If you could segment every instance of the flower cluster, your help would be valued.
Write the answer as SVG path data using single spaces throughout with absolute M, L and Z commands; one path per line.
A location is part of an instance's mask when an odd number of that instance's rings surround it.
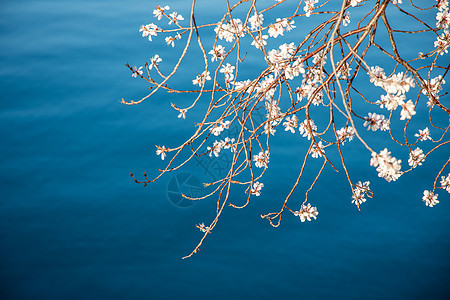
M 212 157 L 213 154 L 215 157 L 219 157 L 219 155 L 222 149 L 231 149 L 231 152 L 234 152 L 236 147 L 235 143 L 235 139 L 233 138 L 226 137 L 225 140 L 216 141 L 214 142 L 212 147 L 207 146 L 207 151 L 209 152 L 209 156 Z
M 441 75 L 438 76 L 433 78 L 429 80 L 429 82 L 425 84 L 422 90 L 422 93 L 427 96 L 429 100 L 427 104 L 429 107 L 433 108 L 435 101 L 434 99 L 438 100 L 439 98 L 438 92 L 439 93 L 442 89 L 442 87 L 445 83 L 445 81 Z
M 348 141 L 352 141 L 354 137 L 355 133 L 355 131 L 353 127 L 351 126 L 347 126 L 349 127 L 344 127 L 336 131 L 337 135 L 337 141 L 343 145 L 345 144 L 346 139 L 348 139 Z
M 284 36 L 284 31 L 290 31 L 296 27 L 295 25 L 292 25 L 296 22 L 293 20 L 289 20 L 285 18 L 281 19 L 282 18 L 277 18 L 275 23 L 269 25 L 268 34 L 270 37 L 277 38 L 279 35 Z
M 410 153 L 409 157 L 408 162 L 409 165 L 414 168 L 418 166 L 421 166 L 424 161 L 425 154 L 424 156 L 423 152 L 422 149 L 421 149 L 417 147 L 416 149 L 411 152 Z
M 402 72 L 387 77 L 385 74 L 383 69 L 378 66 L 372 67 L 368 73 L 370 77 L 370 82 L 379 87 L 383 88 L 387 93 L 386 95 L 382 95 L 380 100 L 376 101 L 382 108 L 385 107 L 389 110 L 395 110 L 399 105 L 402 109 L 401 114 L 401 120 L 409 119 L 416 114 L 415 109 L 415 104 L 411 100 L 405 101 L 406 99 L 405 93 L 407 93 L 410 89 L 415 87 L 415 83 L 412 77 L 408 76 Z
M 153 23 L 146 25 L 141 25 L 140 28 L 139 32 L 142 32 L 142 37 L 148 37 L 149 41 L 152 41 L 152 36 L 157 36 L 157 32 L 162 30 L 158 27 L 158 26 Z
M 372 151 L 372 157 L 370 161 L 370 165 L 377 168 L 378 176 L 383 178 L 388 182 L 397 180 L 402 174 L 400 170 L 401 170 L 401 160 L 396 159 L 396 158 L 391 156 L 391 152 L 389 152 L 387 147 L 378 154 Z
M 206 80 L 211 80 L 210 72 L 209 71 L 205 71 L 200 74 L 197 75 L 197 76 L 192 82 L 193 85 L 204 86 Z
M 450 172 L 446 177 L 444 176 L 441 177 L 441 182 L 440 180 L 441 186 L 441 187 L 447 191 L 449 194 L 450 192 Z
M 317 147 L 315 143 L 312 145 L 310 152 L 311 156 L 314 158 L 322 157 L 323 156 L 325 152 L 324 149 L 324 144 L 323 146 L 322 141 L 320 141 L 317 143 Z
M 212 57 L 211 56 L 211 61 L 213 62 L 218 60 L 222 60 L 224 57 L 225 53 L 225 49 L 224 47 L 220 45 L 216 45 L 212 50 L 208 52 Z
M 255 161 L 255 166 L 259 168 L 263 168 L 262 167 L 266 168 L 268 163 L 269 163 L 269 151 L 267 150 L 264 152 L 259 152 L 259 154 L 253 156 L 253 161 Z
M 352 203 L 356 204 L 359 208 L 359 205 L 366 201 L 366 196 L 372 197 L 371 196 L 372 191 L 371 191 L 369 186 L 370 182 L 368 181 L 367 181 L 363 183 L 359 180 L 358 182 L 353 190 L 352 200 L 351 204 Z
M 299 217 L 301 221 L 301 222 L 310 221 L 311 221 L 311 218 L 317 219 L 318 211 L 316 207 L 312 207 L 311 204 L 308 203 L 308 205 L 302 205 L 300 210 L 294 212 L 294 215 Z
M 434 46 L 439 54 L 441 55 L 449 53 L 448 52 L 448 48 L 450 45 L 450 34 L 448 30 L 444 30 L 444 31 L 441 35 L 436 38 L 438 39 L 434 42 Z
M 241 20 L 237 18 L 238 19 L 232 19 L 231 22 L 227 23 L 222 23 L 218 25 L 217 26 L 214 30 L 220 40 L 224 39 L 227 42 L 233 42 L 236 36 L 240 37 L 244 37 L 245 35 L 244 28 L 245 26 Z
M 291 133 L 295 133 L 295 129 L 298 125 L 298 120 L 295 114 L 291 117 L 286 117 L 285 120 L 286 120 L 283 124 L 284 128 L 285 126 L 285 131 L 291 131 Z
M 167 17 L 169 21 L 168 25 L 174 24 L 178 25 L 180 21 L 184 20 L 182 15 L 175 11 L 168 15 L 167 16 L 166 11 L 170 10 L 170 6 L 162 6 L 158 5 L 153 11 L 154 17 L 161 21 L 163 16 Z M 152 41 L 152 37 L 157 36 L 158 32 L 163 32 L 163 30 L 153 23 L 145 25 L 141 25 L 139 32 L 142 32 L 142 37 L 148 37 L 149 41 Z M 166 43 L 174 48 L 174 43 L 176 39 L 181 39 L 181 35 L 178 33 L 173 37 L 170 36 L 165 38 Z
M 234 74 L 233 74 L 235 67 L 230 64 L 231 63 L 226 63 L 224 66 L 223 64 L 221 70 L 220 68 L 220 73 L 224 73 L 225 80 L 226 84 L 229 84 L 234 78 Z
M 422 130 L 419 130 L 419 133 L 414 134 L 416 135 L 414 136 L 418 138 L 419 141 L 433 140 L 432 139 L 430 135 L 430 132 L 428 128 L 429 127 L 427 127 Z
M 309 122 L 306 118 L 299 126 L 299 132 L 302 136 L 303 137 L 307 137 L 308 140 L 310 140 L 312 136 L 312 135 L 316 135 L 317 127 L 312 119 L 309 120 Z M 309 123 L 309 127 L 308 129 L 308 125 Z M 311 129 L 311 133 L 310 131 Z
M 438 13 L 436 14 L 436 18 L 437 22 L 436 23 L 436 27 L 442 29 L 448 29 L 450 24 L 450 17 L 448 4 L 448 0 L 437 0 L 438 4 L 436 5 L 438 9 Z
M 439 195 L 435 194 L 434 193 L 427 190 L 426 189 L 423 193 L 423 195 L 422 199 L 425 203 L 426 206 L 432 207 L 438 203 L 439 203 L 439 200 L 437 200 L 438 196 Z
M 383 131 L 389 130 L 389 123 L 388 119 L 386 119 L 384 115 L 380 115 L 375 113 L 368 113 L 368 117 L 365 117 L 365 121 L 363 125 L 364 127 L 368 127 L 367 130 L 370 130 L 375 131 L 379 129 Z
M 265 186 L 264 185 L 263 183 L 260 183 L 256 181 L 253 185 L 251 189 L 251 194 L 255 195 L 256 196 L 260 196 L 261 189 Z
M 216 136 L 219 136 L 224 129 L 228 129 L 231 122 L 229 121 L 225 121 L 221 120 L 218 124 L 213 125 L 213 126 L 210 131 L 211 131 L 212 134 Z

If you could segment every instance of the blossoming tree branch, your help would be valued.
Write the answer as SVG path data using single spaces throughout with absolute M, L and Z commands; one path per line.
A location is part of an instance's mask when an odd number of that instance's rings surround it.
M 349 143 L 361 143 L 367 151 L 367 164 L 376 169 L 378 176 L 390 182 L 426 163 L 426 158 L 438 150 L 448 151 L 450 120 L 447 92 L 443 89 L 449 68 L 448 59 L 450 13 L 447 0 L 418 1 L 396 0 L 350 0 L 334 1 L 246 0 L 236 1 L 224 0 L 226 7 L 221 18 L 214 23 L 203 24 L 195 18 L 196 0 L 192 0 L 191 12 L 177 12 L 166 6 L 158 6 L 152 11 L 156 22 L 141 26 L 139 32 L 151 42 L 156 39 L 164 39 L 168 47 L 181 47 L 181 53 L 170 72 L 164 73 L 160 68 L 164 58 L 156 54 L 141 67 L 127 65 L 134 77 L 144 80 L 151 91 L 139 100 L 121 100 L 124 105 L 136 105 L 148 99 L 157 92 L 182 93 L 191 99 L 191 104 L 184 107 L 171 103 L 179 118 L 185 119 L 196 105 L 204 109 L 204 117 L 198 121 L 191 137 L 179 146 L 156 146 L 156 154 L 168 163 L 154 178 L 144 173 L 142 179 L 131 174 L 135 182 L 146 185 L 157 180 L 164 174 L 181 168 L 193 158 L 204 155 L 217 158 L 222 151 L 230 151 L 233 162 L 222 179 L 204 184 L 211 187 L 211 192 L 200 198 L 185 197 L 193 201 L 216 196 L 217 204 L 215 215 L 209 223 L 197 225 L 203 236 L 187 258 L 197 252 L 207 236 L 212 233 L 225 207 L 242 208 L 264 191 L 264 175 L 270 164 L 271 152 L 271 137 L 281 131 L 308 142 L 299 165 L 298 177 L 285 197 L 279 210 L 262 215 L 272 226 L 277 227 L 285 214 L 291 213 L 303 222 L 318 218 L 318 209 L 309 202 L 308 195 L 320 178 L 324 168 L 329 167 L 345 175 L 352 195 L 351 201 L 359 209 L 367 199 L 373 196 L 369 181 L 353 178 L 342 150 Z M 169 84 L 169 79 L 176 74 L 187 54 L 196 43 L 204 64 L 196 66 L 198 75 L 190 80 L 192 89 L 180 89 Z M 436 171 L 436 176 L 422 196 L 425 205 L 431 207 L 439 203 L 437 192 L 450 193 L 449 157 Z M 306 165 L 312 160 L 321 160 L 321 166 L 301 203 L 290 198 L 302 179 Z M 246 50 L 259 51 L 259 69 L 251 78 L 241 76 L 246 69 Z M 368 134 L 383 134 L 403 151 L 394 153 L 383 145 L 368 143 Z M 312 28 L 301 40 L 297 38 L 288 43 L 277 42 L 278 36 L 287 39 L 291 33 L 306 24 Z M 421 49 L 411 49 L 410 45 L 397 41 L 406 37 L 413 38 L 431 37 L 435 44 L 420 43 Z M 233 185 L 244 186 L 245 192 L 240 203 L 231 203 L 230 190 Z M 237 136 L 220 137 L 233 125 L 239 128 Z M 399 15 L 409 20 L 401 26 L 392 21 Z M 329 118 L 327 122 L 316 122 L 312 117 L 318 114 Z M 430 125 L 414 131 L 410 129 L 415 122 Z M 255 113 L 262 110 L 266 113 L 263 122 L 255 117 Z M 209 29 L 214 39 L 204 39 L 201 33 Z M 374 57 L 381 57 L 385 65 L 373 63 Z M 178 158 L 182 152 L 190 153 L 185 161 Z M 404 164 L 397 155 L 406 155 L 410 158 Z M 365 92 L 368 85 L 380 93 Z M 334 151 L 338 159 L 330 158 L 328 154 Z M 282 9 L 284 4 L 294 8 Z

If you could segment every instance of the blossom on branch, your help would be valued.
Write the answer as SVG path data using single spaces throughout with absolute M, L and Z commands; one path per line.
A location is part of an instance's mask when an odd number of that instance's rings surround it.
M 155 146 L 157 147 L 156 154 L 157 155 L 161 155 L 161 159 L 164 160 L 166 156 L 166 152 L 169 150 L 164 146 L 160 147 L 161 146 Z
M 318 211 L 316 207 L 312 207 L 308 202 L 308 206 L 302 205 L 300 211 L 296 211 L 294 212 L 294 216 L 298 216 L 300 218 L 301 222 L 310 221 L 311 221 L 312 218 L 317 219 Z
M 139 32 L 142 32 L 142 37 L 148 37 L 149 41 L 152 41 L 152 36 L 157 36 L 157 32 L 162 30 L 158 27 L 158 26 L 152 23 L 151 24 L 145 25 L 141 25 L 140 28 Z
M 217 60 L 223 60 L 223 57 L 225 53 L 225 49 L 224 47 L 220 45 L 215 45 L 217 46 L 207 53 L 212 55 L 211 61 L 213 62 Z
M 417 166 L 421 166 L 424 161 L 425 154 L 424 156 L 422 149 L 418 148 L 417 148 L 409 154 L 408 164 L 414 168 Z
M 425 129 L 421 130 L 419 130 L 419 133 L 414 134 L 416 135 L 414 136 L 419 138 L 417 139 L 420 141 L 432 140 L 430 136 L 430 132 L 427 126 Z
M 261 189 L 265 186 L 264 185 L 263 183 L 260 183 L 256 181 L 253 185 L 251 189 L 251 194 L 255 195 L 256 196 L 260 196 Z
M 253 161 L 255 161 L 255 166 L 259 168 L 263 168 L 262 167 L 266 168 L 268 163 L 269 163 L 269 153 L 267 149 L 265 152 L 259 152 L 259 154 L 253 156 Z
M 158 67 L 158 63 L 162 61 L 162 57 L 161 59 L 157 53 L 156 55 L 151 58 L 150 61 L 149 69 L 151 70 L 153 67 L 154 66 Z
M 369 186 L 370 182 L 368 181 L 367 181 L 363 183 L 359 180 L 358 182 L 353 190 L 352 201 L 351 203 L 353 203 L 358 206 L 364 202 L 366 202 L 366 198 L 365 198 L 368 194 L 370 198 L 371 196 L 372 191 L 371 191 Z
M 173 24 L 171 23 L 178 24 L 178 21 L 180 21 L 184 20 L 184 18 L 176 12 L 175 11 L 173 12 L 169 15 L 170 18 L 169 25 Z
M 441 177 L 441 182 L 440 180 L 441 187 L 447 191 L 449 194 L 450 192 L 450 172 L 446 177 L 444 176 Z
M 434 193 L 427 190 L 426 189 L 423 193 L 423 195 L 422 199 L 425 203 L 426 206 L 432 207 L 439 203 L 439 200 L 437 200 L 438 196 L 437 194 L 435 195 Z
M 154 18 L 155 16 L 158 20 L 162 20 L 161 19 L 165 10 L 169 10 L 170 8 L 171 7 L 167 6 L 167 5 L 163 7 L 158 5 L 153 11 L 153 12 Z
M 378 176 L 383 178 L 388 182 L 392 181 L 396 181 L 402 174 L 400 170 L 401 170 L 401 160 L 395 158 L 391 156 L 391 152 L 389 152 L 387 147 L 378 154 L 372 151 L 372 157 L 370 161 L 370 165 L 377 168 Z
M 143 70 L 143 66 L 142 66 L 138 68 L 135 66 L 133 66 L 132 69 L 132 77 L 137 78 L 138 76 L 142 76 L 143 73 L 142 68 Z

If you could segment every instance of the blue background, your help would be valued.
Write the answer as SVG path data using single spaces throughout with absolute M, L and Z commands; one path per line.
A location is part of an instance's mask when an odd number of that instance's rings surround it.
M 430 156 L 425 165 L 389 184 L 376 176 L 376 171 L 369 164 L 370 155 L 355 141 L 344 146 L 354 180 L 370 180 L 375 197 L 363 203 L 361 213 L 350 203 L 351 193 L 342 171 L 338 175 L 328 167 L 310 195 L 310 202 L 319 209 L 318 220 L 302 224 L 292 215 L 286 214 L 280 227 L 275 229 L 259 217 L 263 213 L 277 211 L 297 175 L 307 142 L 282 131 L 273 141 L 271 162 L 262 194 L 242 210 L 226 209 L 219 223 L 198 254 L 186 261 L 180 258 L 190 252 L 202 236 L 194 224 L 211 222 L 215 214 L 215 201 L 212 197 L 187 208 L 179 208 L 168 199 L 168 182 L 180 172 L 192 174 L 201 181 L 211 181 L 211 175 L 194 162 L 181 171 L 165 176 L 150 186 L 135 185 L 128 172 L 157 174 L 155 168 L 165 166 L 155 154 L 155 144 L 176 146 L 188 138 L 205 107 L 191 111 L 186 120 L 177 119 L 170 101 L 181 107 L 187 106 L 193 98 L 159 93 L 141 105 L 129 107 L 119 103 L 121 98 L 137 100 L 146 94 L 145 82 L 133 78 L 124 64 L 141 65 L 156 53 L 163 57 L 167 72 L 177 56 L 168 51 L 161 36 L 152 45 L 138 33 L 139 25 L 154 22 L 152 12 L 157 3 L 137 0 L 121 1 L 35 1 L 0 1 L 0 80 L 1 100 L 0 123 L 0 299 L 207 299 L 253 298 L 396 299 L 448 298 L 450 266 L 450 201 L 448 192 L 439 191 L 440 203 L 434 208 L 426 207 L 421 199 L 423 190 L 430 189 L 438 168 L 448 158 L 448 146 Z M 322 162 L 312 162 L 291 202 L 301 203 Z M 215 1 L 199 1 L 197 23 L 209 22 L 222 12 Z M 197 71 L 192 67 L 198 59 L 191 55 L 180 73 L 171 83 L 189 86 Z M 166 1 L 188 20 L 190 1 Z M 235 189 L 230 196 L 233 203 L 243 203 L 243 192 Z M 373 141 L 384 141 L 388 136 L 380 132 Z M 406 165 L 407 153 L 395 154 Z M 432 50 L 433 37 L 427 43 Z M 217 170 L 212 170 L 214 176 L 220 176 Z M 250 63 L 258 58 L 249 57 Z

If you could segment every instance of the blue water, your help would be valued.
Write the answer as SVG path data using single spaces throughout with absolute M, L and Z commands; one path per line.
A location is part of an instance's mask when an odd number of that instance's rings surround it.
M 163 57 L 165 46 L 161 40 L 150 45 L 138 32 L 139 25 L 152 22 L 153 1 L 69 1 L 7 1 L 0 2 L 0 88 L 1 92 L 0 129 L 0 299 L 243 299 L 247 298 L 366 299 L 448 299 L 450 267 L 450 197 L 441 191 L 439 204 L 433 209 L 426 207 L 421 200 L 423 189 L 430 189 L 438 165 L 448 158 L 448 147 L 427 159 L 428 164 L 390 184 L 377 177 L 374 169 L 368 166 L 369 157 L 356 142 L 345 150 L 353 159 L 348 162 L 354 177 L 370 181 L 376 196 L 365 203 L 361 213 L 350 202 L 351 193 L 344 177 L 328 168 L 309 197 L 320 213 L 316 222 L 300 223 L 297 218 L 286 214 L 279 229 L 270 227 L 260 214 L 278 210 L 299 169 L 291 149 L 304 149 L 306 143 L 300 144 L 285 134 L 277 139 L 262 195 L 243 210 L 226 209 L 220 222 L 197 255 L 188 260 L 181 260 L 196 244 L 202 235 L 194 225 L 212 220 L 215 212 L 214 198 L 183 208 L 174 205 L 167 194 L 169 183 L 177 173 L 166 176 L 154 184 L 144 188 L 130 180 L 129 172 L 156 174 L 155 167 L 164 167 L 155 153 L 155 144 L 174 146 L 188 137 L 202 110 L 198 109 L 184 121 L 176 118 L 177 113 L 168 105 L 173 101 L 182 106 L 192 100 L 161 93 L 139 106 L 130 107 L 119 104 L 120 98 L 137 99 L 146 93 L 144 83 L 131 77 L 124 64 L 141 65 L 157 52 Z M 193 175 L 201 181 L 208 181 L 220 171 L 207 172 L 194 161 L 182 171 Z M 311 165 L 293 200 L 303 202 L 303 192 L 314 178 L 320 163 Z M 212 18 L 213 2 L 203 1 L 198 17 Z M 166 1 L 173 7 L 188 16 L 189 1 Z M 201 72 L 187 68 L 177 80 L 189 83 L 193 73 Z M 233 191 L 232 200 L 237 203 L 243 201 L 241 191 Z

